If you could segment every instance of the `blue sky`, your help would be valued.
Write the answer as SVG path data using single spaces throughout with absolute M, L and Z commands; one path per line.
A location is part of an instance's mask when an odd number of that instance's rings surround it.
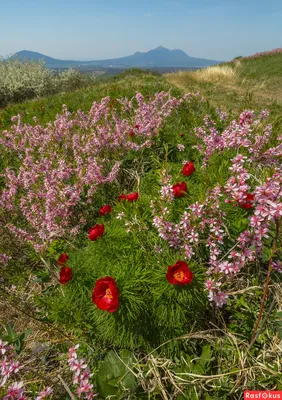
M 67 59 L 96 59 L 111 58 L 129 55 L 137 51 L 147 51 L 160 45 L 171 49 L 180 48 L 191 56 L 222 60 L 228 60 L 240 55 L 248 55 L 282 46 L 282 0 L 138 0 L 0 0 L 0 55 L 5 56 L 10 55 L 20 50 L 33 50 L 56 58 Z

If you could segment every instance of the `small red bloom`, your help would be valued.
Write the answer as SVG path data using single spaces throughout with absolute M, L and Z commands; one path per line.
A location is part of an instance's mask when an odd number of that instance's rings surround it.
M 140 127 L 139 123 L 138 125 L 137 123 L 135 126 L 136 129 L 139 129 Z
M 134 136 L 134 130 L 132 130 L 129 132 L 129 136 L 132 137 Z
M 72 278 L 72 269 L 68 267 L 64 266 L 65 267 L 62 267 L 59 274 L 60 274 L 60 278 L 59 281 L 61 284 L 65 284 L 69 282 Z
M 96 241 L 100 236 L 103 236 L 104 232 L 104 224 L 96 224 L 96 225 L 88 230 L 89 236 L 88 234 L 88 238 L 92 241 Z
M 187 263 L 183 261 L 179 260 L 173 265 L 168 267 L 166 277 L 169 283 L 176 285 L 182 285 L 189 284 L 192 282 L 193 278 L 193 274 L 191 270 L 189 268 Z
M 119 291 L 116 284 L 115 280 L 109 276 L 105 277 L 97 280 L 94 288 L 92 294 L 92 301 L 99 309 L 108 311 L 109 312 L 113 312 L 117 310 L 119 305 Z
M 183 181 L 184 182 L 180 183 L 179 182 L 172 186 L 173 191 L 174 195 L 174 197 L 183 197 L 188 191 L 188 189 L 186 183 Z
M 181 132 L 180 137 L 184 137 L 184 133 L 182 133 Z
M 126 196 L 123 192 L 118 198 L 117 201 L 120 202 L 122 200 L 126 200 Z
M 195 172 L 195 167 L 193 162 L 192 161 L 187 163 L 183 166 L 183 167 L 182 171 L 181 171 L 183 175 L 188 176 L 189 176 Z
M 138 193 L 139 192 L 133 192 L 135 193 L 128 194 L 126 197 L 126 199 L 130 202 L 137 201 L 139 196 Z
M 110 205 L 103 205 L 105 206 L 101 207 L 99 212 L 101 216 L 105 216 L 104 215 L 109 213 L 113 210 L 112 209 Z
M 58 259 L 58 265 L 62 266 L 66 263 L 69 258 L 67 254 L 61 254 L 59 258 Z
M 247 209 L 252 208 L 253 206 L 255 195 L 250 193 L 247 193 L 245 199 L 241 201 L 238 201 L 239 204 L 242 208 Z

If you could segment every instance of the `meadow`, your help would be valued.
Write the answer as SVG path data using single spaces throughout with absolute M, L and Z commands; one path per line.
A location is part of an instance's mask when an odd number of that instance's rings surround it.
M 160 76 L 149 71 L 129 70 L 107 80 L 85 81 L 75 73 L 64 87 L 62 76 L 50 77 L 43 66 L 31 66 L 42 80 L 39 86 L 56 79 L 56 89 L 23 93 L 30 66 L 15 66 L 26 70 L 26 74 L 11 75 L 10 84 L 2 85 L 2 108 L 0 112 L 0 269 L 0 397 L 6 400 L 21 399 L 169 399 L 242 400 L 244 390 L 282 390 L 281 358 L 282 354 L 282 262 L 281 258 L 282 174 L 281 166 L 282 144 L 281 53 L 276 51 L 197 71 L 186 71 Z

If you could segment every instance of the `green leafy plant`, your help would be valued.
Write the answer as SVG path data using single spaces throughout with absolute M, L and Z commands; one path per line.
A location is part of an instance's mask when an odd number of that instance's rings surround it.
M 24 343 L 28 336 L 32 333 L 32 329 L 28 329 L 21 333 L 16 332 L 11 324 L 10 325 L 9 323 L 4 326 L 4 330 L 1 334 L 2 339 L 10 344 L 14 346 L 15 349 L 18 354 L 21 353 L 24 347 Z
M 137 384 L 135 376 L 136 375 L 132 373 L 132 369 L 134 364 L 134 357 L 133 353 L 127 350 L 121 350 L 119 354 L 111 350 L 106 356 L 104 360 L 100 364 L 96 377 L 97 384 L 97 388 L 100 396 L 107 397 L 113 396 L 116 398 L 122 398 L 118 396 L 120 395 L 124 396 L 125 392 L 129 392 L 133 390 Z

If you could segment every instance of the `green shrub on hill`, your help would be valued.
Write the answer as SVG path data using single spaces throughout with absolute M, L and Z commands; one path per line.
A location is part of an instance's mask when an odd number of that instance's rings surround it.
M 195 276 L 191 284 L 180 286 L 170 284 L 166 278 L 168 266 L 176 263 L 178 259 L 174 251 L 165 245 L 161 252 L 156 252 L 156 247 L 159 243 L 158 234 L 151 225 L 150 210 L 150 196 L 143 193 L 136 203 L 122 202 L 116 206 L 111 217 L 101 217 L 94 222 L 100 224 L 105 222 L 105 234 L 96 241 L 92 242 L 87 239 L 87 232 L 85 236 L 87 241 L 82 249 L 69 253 L 68 265 L 73 271 L 73 279 L 62 289 L 57 286 L 48 301 L 48 314 L 54 321 L 66 324 L 69 328 L 82 327 L 87 330 L 94 343 L 97 342 L 124 348 L 136 349 L 141 348 L 148 350 L 153 348 L 172 338 L 183 335 L 189 331 L 192 325 L 198 324 L 203 317 L 207 302 L 206 295 L 203 290 L 204 270 L 200 264 L 192 262 L 189 266 Z M 115 279 L 120 295 L 117 312 L 111 313 L 98 309 L 90 299 L 96 280 L 108 276 Z M 126 214 L 126 218 L 116 219 L 122 211 Z
M 0 60 L 0 107 L 6 106 L 8 103 L 21 102 L 25 100 L 54 94 L 59 92 L 72 91 L 82 87 L 84 87 L 92 83 L 91 77 L 82 74 L 78 71 L 71 69 L 58 73 L 44 67 L 44 63 L 35 61 L 22 61 L 10 59 L 6 60 Z

